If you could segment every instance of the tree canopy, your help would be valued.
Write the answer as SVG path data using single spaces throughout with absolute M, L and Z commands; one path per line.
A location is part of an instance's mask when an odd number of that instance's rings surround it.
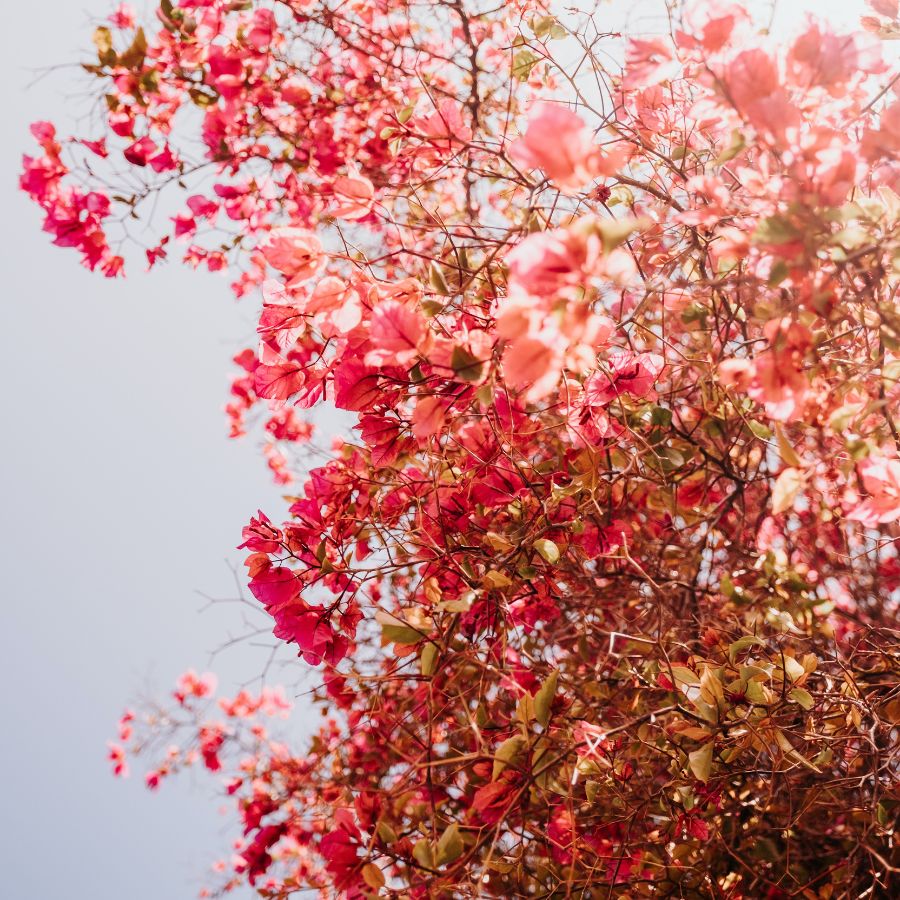
M 241 836 L 210 892 L 250 883 L 262 897 L 535 897 L 860 898 L 898 895 L 900 780 L 900 523 L 900 196 L 900 70 L 885 61 L 881 39 L 900 35 L 897 0 L 874 0 L 859 32 L 839 35 L 812 18 L 789 40 L 768 34 L 741 4 L 715 0 L 671 4 L 664 28 L 653 34 L 611 34 L 604 6 L 578 12 L 530 0 L 164 0 L 142 28 L 124 3 L 97 29 L 84 76 L 98 98 L 90 133 L 65 139 L 46 121 L 31 128 L 41 153 L 25 157 L 21 186 L 43 210 L 45 231 L 109 278 L 172 258 L 232 275 L 234 294 L 259 310 L 255 343 L 239 354 L 227 409 L 232 436 L 255 435 L 273 475 L 290 494 L 283 509 L 257 513 L 243 529 L 247 587 L 275 633 L 312 673 L 323 722 L 306 746 L 285 744 L 272 721 L 292 706 L 278 687 L 218 697 L 213 676 L 187 672 L 166 704 L 125 714 L 109 754 L 119 775 L 135 753 L 148 759 L 150 788 L 190 765 L 224 776 Z M 304 411 L 322 403 L 346 412 L 353 429 L 314 458 Z

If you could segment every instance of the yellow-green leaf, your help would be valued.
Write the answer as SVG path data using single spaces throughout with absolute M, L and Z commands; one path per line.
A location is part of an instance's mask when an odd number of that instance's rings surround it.
M 796 681 L 806 675 L 806 669 L 799 661 L 792 657 L 786 656 L 784 662 L 784 670 L 786 674 L 791 681 Z
M 773 488 L 772 497 L 772 510 L 775 515 L 785 512 L 792 507 L 804 483 L 804 477 L 802 472 L 795 468 L 786 468 L 779 475 Z
M 131 69 L 137 69 L 143 66 L 144 61 L 147 49 L 147 43 L 145 34 L 143 28 L 138 28 L 131 44 L 123 53 L 119 55 L 118 64 Z
M 552 565 L 558 563 L 560 556 L 560 552 L 558 547 L 554 541 L 547 539 L 540 539 L 533 542 L 533 547 L 543 560 Z
M 453 822 L 444 832 L 438 841 L 435 856 L 435 865 L 440 866 L 452 862 L 461 856 L 464 850 L 464 845 L 460 835 L 458 825 Z
M 687 667 L 675 665 L 671 667 L 672 674 L 679 685 L 700 686 L 700 680 L 699 676 Z
M 386 821 L 379 821 L 376 827 L 377 834 L 384 844 L 389 845 L 396 841 L 399 838 L 396 832 Z
M 422 675 L 429 677 L 434 674 L 438 655 L 438 646 L 432 642 L 427 642 L 422 650 L 420 657 L 420 668 Z
M 713 744 L 709 743 L 689 754 L 689 765 L 692 773 L 698 780 L 704 783 L 708 781 L 711 769 L 713 753 Z
M 95 29 L 92 36 L 92 40 L 97 50 L 98 60 L 101 65 L 113 65 L 116 61 L 116 54 L 113 49 L 112 34 L 109 28 L 101 26 Z
M 812 695 L 805 689 L 801 687 L 795 687 L 790 691 L 788 696 L 795 702 L 799 704 L 803 709 L 808 710 L 812 709 L 814 702 Z
M 776 423 L 775 428 L 775 432 L 780 455 L 782 460 L 790 467 L 800 467 L 802 463 L 800 458 L 787 438 L 781 425 Z
M 430 869 L 435 869 L 435 863 L 432 848 L 430 842 L 425 839 L 420 839 L 414 846 L 412 852 L 413 857 L 420 866 Z
M 413 627 L 403 620 L 384 610 L 379 610 L 375 617 L 382 628 L 382 644 L 393 643 L 411 645 L 419 643 L 425 635 L 420 631 Z
M 730 644 L 728 648 L 728 657 L 730 662 L 734 663 L 737 657 L 745 650 L 754 645 L 761 645 L 764 643 L 761 639 L 754 635 L 745 635 Z
M 535 695 L 534 700 L 535 718 L 542 727 L 546 727 L 549 723 L 552 704 L 556 694 L 559 673 L 555 669 L 547 677 Z
M 521 81 L 526 81 L 530 76 L 532 70 L 536 64 L 540 61 L 540 57 L 527 48 L 523 48 L 514 54 L 512 68 L 512 73 L 515 78 Z
M 494 762 L 492 776 L 492 780 L 496 780 L 505 768 L 512 763 L 519 754 L 523 748 L 525 741 L 520 735 L 515 735 L 502 742 L 497 749 L 494 755 Z
M 446 296 L 451 293 L 449 285 L 444 275 L 442 267 L 432 261 L 429 267 L 429 282 L 432 288 L 438 293 Z

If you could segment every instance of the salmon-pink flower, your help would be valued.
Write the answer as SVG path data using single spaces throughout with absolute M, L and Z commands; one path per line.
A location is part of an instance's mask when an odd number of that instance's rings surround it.
M 553 295 L 568 287 L 583 283 L 585 275 L 595 269 L 602 251 L 602 245 L 599 237 L 570 229 L 557 229 L 530 235 L 506 256 L 511 284 L 534 296 Z
M 330 337 L 349 332 L 361 322 L 363 312 L 358 293 L 345 282 L 335 276 L 326 276 L 317 283 L 310 297 L 301 306 L 304 312 L 313 315 L 313 322 L 323 336 Z
M 894 522 L 900 519 L 900 460 L 885 458 L 870 458 L 860 464 L 859 469 L 863 484 L 869 496 L 851 511 L 847 518 L 853 521 L 857 521 L 867 527 Z
M 173 694 L 179 703 L 183 705 L 188 697 L 203 698 L 215 692 L 217 685 L 217 679 L 214 673 L 207 672 L 199 675 L 195 670 L 189 669 L 178 678 L 176 690 Z
M 419 345 L 426 336 L 427 328 L 424 318 L 419 311 L 397 300 L 390 299 L 382 302 L 376 306 L 372 313 L 370 335 L 374 349 L 366 355 L 366 365 L 406 365 L 417 355 Z
M 331 213 L 336 217 L 351 220 L 364 218 L 372 209 L 375 191 L 373 183 L 356 169 L 351 168 L 349 173 L 336 179 L 333 184 L 334 195 L 339 204 Z
M 602 174 L 611 175 L 626 161 L 627 156 L 620 151 L 607 155 L 595 144 L 592 132 L 580 117 L 560 104 L 539 101 L 532 109 L 525 135 L 513 142 L 508 153 L 517 163 L 530 168 L 541 168 L 560 190 L 575 190 Z
M 264 258 L 272 267 L 288 277 L 288 286 L 292 288 L 314 276 L 320 269 L 324 261 L 324 252 L 321 242 L 317 236 L 306 229 L 286 226 L 273 229 L 269 234 L 269 240 L 261 247 Z
M 626 67 L 622 85 L 626 91 L 630 91 L 648 88 L 675 77 L 681 69 L 681 64 L 675 57 L 669 42 L 662 39 L 631 39 L 626 46 Z
M 713 53 L 723 48 L 731 39 L 737 26 L 750 22 L 747 12 L 740 4 L 724 0 L 689 0 L 683 10 L 683 20 L 689 35 L 678 34 L 679 43 L 697 43 L 708 53 Z
M 590 376 L 585 383 L 585 395 L 587 403 L 593 406 L 604 406 L 619 396 L 627 394 L 640 398 L 656 396 L 651 389 L 660 376 L 665 366 L 663 358 L 657 354 L 649 353 L 636 354 L 625 350 L 625 352 L 611 354 L 607 362 L 608 371 L 599 371 Z
M 557 347 L 547 342 L 547 334 L 535 337 L 526 336 L 515 341 L 505 352 L 503 358 L 504 375 L 509 384 L 519 389 L 524 389 L 524 398 L 528 403 L 542 399 L 552 391 L 560 378 L 562 362 L 562 355 Z
M 472 138 L 472 130 L 464 120 L 461 105 L 446 97 L 437 104 L 437 109 L 425 119 L 421 126 L 421 130 L 432 140 L 453 144 L 467 144 Z
M 794 81 L 804 88 L 823 87 L 834 96 L 842 96 L 846 91 L 846 83 L 863 72 L 876 73 L 883 70 L 880 41 L 864 33 L 838 35 L 828 30 L 814 20 L 810 20 L 805 32 L 797 38 L 790 50 L 787 59 L 787 67 Z

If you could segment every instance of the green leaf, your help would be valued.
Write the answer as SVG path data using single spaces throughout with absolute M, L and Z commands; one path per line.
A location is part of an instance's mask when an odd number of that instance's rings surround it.
M 535 717 L 538 722 L 541 726 L 546 728 L 549 722 L 550 718 L 552 704 L 556 694 L 559 672 L 555 669 L 547 677 L 535 695 L 534 699 Z
M 786 656 L 784 660 L 784 669 L 785 673 L 791 681 L 796 681 L 806 675 L 806 669 L 799 661 L 792 657 Z
M 606 203 L 609 208 L 623 203 L 629 206 L 633 206 L 635 202 L 634 192 L 626 185 L 622 184 L 618 184 L 611 189 L 609 198 Z
M 795 702 L 799 704 L 804 710 L 810 710 L 814 705 L 814 700 L 812 696 L 808 691 L 801 687 L 795 687 L 790 691 L 788 696 Z
M 772 508 L 773 514 L 777 515 L 791 509 L 804 484 L 804 477 L 802 472 L 795 468 L 786 468 L 779 475 L 774 485 L 772 495 Z
M 216 103 L 216 98 L 206 93 L 198 88 L 190 88 L 188 92 L 193 103 L 200 108 L 204 109 Z
M 546 562 L 551 565 L 555 565 L 560 560 L 560 552 L 558 547 L 554 541 L 547 539 L 538 539 L 533 544 L 533 548 L 541 557 Z
M 376 827 L 377 834 L 384 844 L 389 845 L 396 841 L 399 838 L 396 832 L 386 821 L 379 821 Z
M 781 245 L 793 242 L 800 237 L 800 233 L 790 221 L 783 216 L 777 215 L 763 219 L 759 222 L 753 236 L 753 241 L 760 244 Z
M 654 406 L 651 411 L 651 416 L 650 421 L 653 426 L 657 427 L 668 428 L 671 424 L 673 416 L 672 410 L 661 406 Z
M 473 383 L 481 380 L 483 369 L 483 363 L 473 355 L 466 348 L 459 346 L 455 346 L 451 355 L 451 365 L 457 378 L 465 382 Z
M 782 460 L 790 467 L 798 467 L 802 466 L 802 461 L 788 439 L 781 425 L 776 423 L 775 428 L 775 432 L 780 455 Z
M 447 297 L 451 292 L 450 287 L 444 275 L 442 267 L 432 261 L 429 267 L 429 283 L 436 292 Z
M 567 32 L 565 28 L 552 16 L 544 16 L 542 17 L 536 17 L 530 21 L 530 26 L 536 37 L 540 39 L 559 39 L 566 36 Z
M 435 862 L 430 842 L 423 838 L 414 845 L 412 852 L 414 858 L 423 868 L 431 869 L 435 869 Z
M 697 779 L 705 784 L 708 781 L 711 769 L 714 748 L 712 743 L 707 743 L 702 747 L 690 753 L 688 758 L 690 770 Z
M 456 823 L 452 823 L 444 832 L 438 841 L 435 854 L 434 853 L 436 867 L 452 862 L 461 856 L 464 850 L 464 845 L 459 832 L 459 828 Z
M 790 269 L 784 260 L 778 260 L 771 268 L 767 283 L 769 287 L 776 287 L 788 277 Z
M 751 432 L 758 438 L 762 440 L 769 440 L 772 438 L 773 434 L 772 430 L 767 426 L 765 424 L 755 420 L 748 420 L 747 424 Z
M 525 741 L 523 737 L 519 735 L 514 735 L 501 743 L 494 754 L 494 762 L 492 774 L 492 781 L 496 780 L 505 768 L 512 763 L 515 758 L 519 755 L 523 748 Z
M 689 668 L 682 666 L 675 665 L 670 668 L 677 685 L 700 686 L 700 678 Z
M 755 705 L 765 705 L 769 702 L 769 698 L 764 687 L 759 681 L 753 680 L 748 682 L 745 692 L 745 697 L 747 701 Z
M 628 239 L 630 235 L 649 226 L 649 220 L 644 217 L 629 217 L 620 219 L 601 219 L 596 222 L 596 226 L 600 233 L 604 252 L 609 253 Z
M 728 648 L 728 657 L 730 662 L 734 663 L 736 659 L 742 652 L 755 645 L 762 645 L 764 642 L 758 637 L 754 635 L 745 635 L 730 644 Z
M 430 677 L 435 671 L 438 654 L 438 646 L 432 642 L 427 642 L 422 650 L 420 657 L 420 669 L 423 676 Z
M 375 617 L 382 627 L 382 640 L 383 644 L 394 643 L 408 645 L 418 644 L 425 636 L 422 632 L 414 628 L 401 619 L 384 610 L 380 610 Z
M 736 129 L 731 132 L 731 141 L 728 147 L 721 152 L 715 159 L 715 165 L 721 165 L 737 156 L 746 146 L 746 142 L 744 136 L 739 130 Z
M 527 48 L 523 48 L 514 54 L 512 66 L 512 73 L 515 78 L 524 82 L 529 78 L 532 70 L 536 64 L 540 61 L 540 57 Z

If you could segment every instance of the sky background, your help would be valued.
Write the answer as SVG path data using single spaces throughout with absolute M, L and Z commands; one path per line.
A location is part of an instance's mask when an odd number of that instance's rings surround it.
M 20 155 L 34 149 L 26 128 L 33 119 L 53 119 L 64 135 L 73 129 L 73 97 L 84 84 L 78 68 L 61 69 L 27 87 L 44 66 L 83 59 L 90 45 L 91 17 L 105 15 L 113 6 L 105 0 L 43 0 L 3 4 L 0 63 L 7 121 L 0 146 L 0 271 L 2 278 L 0 361 L 5 389 L 3 464 L 0 468 L 0 542 L 4 575 L 0 653 L 2 702 L 0 768 L 4 775 L 0 829 L 0 895 L 11 900 L 187 900 L 207 881 L 209 862 L 228 850 L 230 818 L 220 816 L 212 779 L 183 777 L 150 796 L 137 776 L 123 782 L 111 778 L 104 748 L 123 706 L 142 693 L 165 690 L 186 667 L 206 668 L 211 653 L 242 625 L 235 606 L 221 605 L 202 613 L 199 592 L 224 597 L 236 594 L 233 572 L 241 527 L 259 505 L 277 519 L 285 508 L 251 440 L 228 441 L 223 411 L 232 357 L 254 332 L 254 303 L 235 304 L 225 278 L 191 272 L 174 264 L 144 275 L 135 264 L 127 281 L 108 281 L 81 268 L 75 252 L 54 248 L 40 229 L 40 212 L 16 190 Z M 781 0 L 776 26 L 778 33 L 789 30 L 808 8 L 845 25 L 859 20 L 863 0 Z M 267 651 L 244 643 L 215 659 L 222 686 L 229 691 L 262 672 Z M 612 2 L 610 28 L 629 3 Z

